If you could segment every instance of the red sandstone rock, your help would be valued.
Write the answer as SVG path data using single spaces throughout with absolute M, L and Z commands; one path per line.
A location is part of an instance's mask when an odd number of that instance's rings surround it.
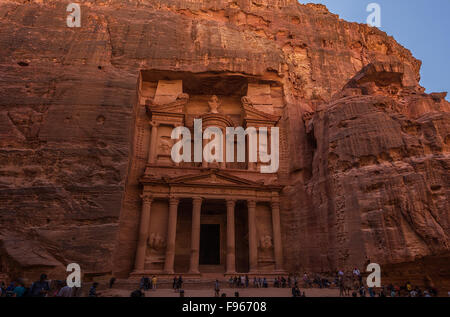
M 344 22 L 321 5 L 301 5 L 294 1 L 180 1 L 97 1 L 82 3 L 82 29 L 66 27 L 65 4 L 58 1 L 33 1 L 6 0 L 0 4 L 0 176 L 1 270 L 15 276 L 28 272 L 34 274 L 51 266 L 62 274 L 67 263 L 79 262 L 87 273 L 115 273 L 126 277 L 132 269 L 137 238 L 129 233 L 137 231 L 139 210 L 127 217 L 120 211 L 141 203 L 136 192 L 130 201 L 126 193 L 134 193 L 129 180 L 136 173 L 128 167 L 133 153 L 134 130 L 137 125 L 136 88 L 141 71 L 153 70 L 177 72 L 236 74 L 280 82 L 284 86 L 277 93 L 284 103 L 280 125 L 285 132 L 284 143 L 287 150 L 278 174 L 284 189 L 281 204 L 281 217 L 285 264 L 288 271 L 329 271 L 363 265 L 367 259 L 390 267 L 404 263 L 409 267 L 419 259 L 430 257 L 442 259 L 441 266 L 448 267 L 449 237 L 449 186 L 450 106 L 443 94 L 424 94 L 418 82 L 421 62 L 383 32 L 365 25 Z M 432 268 L 430 278 L 436 283 L 450 274 Z M 30 257 L 30 250 L 36 250 L 43 258 Z

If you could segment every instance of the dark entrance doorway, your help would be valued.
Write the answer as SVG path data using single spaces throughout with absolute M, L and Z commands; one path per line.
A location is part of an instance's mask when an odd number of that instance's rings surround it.
M 199 261 L 200 265 L 220 265 L 220 224 L 202 224 L 200 232 L 200 248 Z

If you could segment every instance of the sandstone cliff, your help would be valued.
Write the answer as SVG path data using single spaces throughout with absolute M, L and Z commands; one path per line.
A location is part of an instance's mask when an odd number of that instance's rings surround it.
M 279 171 L 286 187 L 281 210 L 284 252 L 289 270 L 329 271 L 363 265 L 367 259 L 387 266 L 420 263 L 434 282 L 449 277 L 449 272 L 426 268 L 427 259 L 432 256 L 442 268 L 449 267 L 449 183 L 450 107 L 443 94 L 426 94 L 419 84 L 421 63 L 391 37 L 375 28 L 342 20 L 320 5 L 301 5 L 293 0 L 182 1 L 118 0 L 82 1 L 82 28 L 67 28 L 66 21 L 68 1 L 39 1 L 3 0 L 0 4 L 0 175 L 0 240 L 1 270 L 12 275 L 35 274 L 41 270 L 61 272 L 68 263 L 77 262 L 90 274 L 107 274 L 125 269 L 114 267 L 114 256 L 134 125 L 133 106 L 136 102 L 136 87 L 140 70 L 149 69 L 192 72 L 224 72 L 276 77 L 283 83 L 286 106 L 282 124 L 288 133 L 290 161 Z

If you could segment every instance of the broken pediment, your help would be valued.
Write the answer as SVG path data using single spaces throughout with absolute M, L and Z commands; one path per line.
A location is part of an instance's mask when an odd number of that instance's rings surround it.
M 160 113 L 184 113 L 185 111 L 184 107 L 189 101 L 189 95 L 184 93 L 180 93 L 175 100 L 169 103 L 161 105 L 155 104 L 153 100 L 150 99 L 146 101 L 146 107 L 148 112 L 153 113 L 157 112 Z
M 168 104 L 176 101 L 179 95 L 183 93 L 182 80 L 159 80 L 158 83 L 155 95 L 154 100 L 153 99 L 154 104 L 159 105 Z
M 275 126 L 279 120 L 280 116 L 273 115 L 260 110 L 256 109 L 249 97 L 246 96 L 242 98 L 242 105 L 243 119 L 248 123 L 246 124 L 252 126 L 255 124 L 262 124 Z
M 234 176 L 227 173 L 217 170 L 213 170 L 208 172 L 200 174 L 188 175 L 180 177 L 170 178 L 164 179 L 164 182 L 172 186 L 179 184 L 180 185 L 193 185 L 197 186 L 201 185 L 208 186 L 243 186 L 247 188 L 252 187 L 260 187 L 264 185 L 263 183 L 256 182 Z M 145 182 L 145 180 L 142 181 Z
M 260 106 L 272 106 L 272 101 L 270 84 L 259 84 L 249 83 L 248 86 L 247 97 L 251 100 L 252 104 Z

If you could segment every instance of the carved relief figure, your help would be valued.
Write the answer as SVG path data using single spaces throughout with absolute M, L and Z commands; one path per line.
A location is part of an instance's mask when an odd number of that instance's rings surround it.
M 160 144 L 159 147 L 160 153 L 166 155 L 171 155 L 172 141 L 169 137 L 165 136 L 162 136 L 160 140 Z
M 164 250 L 166 246 L 166 243 L 165 238 L 164 238 L 158 233 L 151 233 L 151 234 L 148 241 L 148 245 L 152 250 L 159 251 Z
M 260 238 L 259 245 L 260 249 L 265 250 L 271 249 L 273 245 L 272 241 L 272 237 L 269 235 L 265 235 Z
M 252 102 L 250 98 L 251 97 L 245 96 L 244 95 L 241 99 L 242 104 L 245 106 L 253 106 Z
M 215 95 L 213 95 L 208 103 L 210 108 L 210 113 L 215 113 L 215 114 L 219 113 L 218 109 L 220 105 L 220 102 L 217 96 Z

